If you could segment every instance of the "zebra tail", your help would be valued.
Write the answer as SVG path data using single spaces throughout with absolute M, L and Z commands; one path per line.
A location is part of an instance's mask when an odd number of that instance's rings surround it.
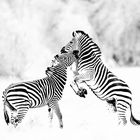
M 130 120 L 133 125 L 140 125 L 140 120 L 137 120 L 133 115 L 131 105 L 130 107 L 131 115 Z
M 10 122 L 9 116 L 6 108 L 6 104 L 8 106 L 10 110 L 15 111 L 17 110 L 11 105 L 7 99 L 7 96 L 6 98 L 8 88 L 4 91 L 3 92 L 3 97 L 2 95 L 4 106 L 4 110 L 3 108 L 4 113 L 4 117 L 5 121 L 7 124 L 7 126 Z
M 7 124 L 7 126 L 10 122 L 9 116 L 6 109 L 6 108 L 4 103 L 4 115 L 5 121 Z
M 8 106 L 11 111 L 17 111 L 9 102 L 6 98 L 5 100 L 4 105 L 4 115 L 5 121 L 7 124 L 7 126 L 10 122 L 9 116 L 7 111 L 6 108 L 6 104 Z

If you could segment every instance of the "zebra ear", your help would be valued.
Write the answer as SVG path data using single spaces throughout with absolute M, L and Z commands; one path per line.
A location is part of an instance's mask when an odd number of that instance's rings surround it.
M 75 56 L 77 60 L 79 57 L 78 52 L 79 54 L 79 50 L 73 50 L 73 53 Z
M 76 32 L 74 31 L 72 34 L 73 38 L 74 37 L 76 36 Z

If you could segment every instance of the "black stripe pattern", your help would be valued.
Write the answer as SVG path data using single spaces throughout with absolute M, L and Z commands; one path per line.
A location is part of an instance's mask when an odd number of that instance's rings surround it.
M 77 62 L 77 70 L 79 75 L 75 77 L 75 82 L 85 82 L 85 83 L 97 97 L 101 99 L 106 101 L 113 106 L 115 112 L 116 111 L 117 111 L 120 122 L 124 123 L 125 125 L 127 121 L 126 118 L 126 109 L 131 108 L 132 96 L 131 92 L 127 84 L 123 81 L 119 79 L 110 71 L 108 69 L 104 64 L 101 59 L 101 51 L 97 44 L 93 42 L 92 38 L 89 37 L 89 35 L 82 31 L 76 31 L 72 33 L 73 37 L 73 38 L 67 45 L 62 48 L 61 53 L 65 52 L 66 53 L 67 53 L 77 48 L 79 51 L 79 58 Z M 77 93 L 80 93 L 79 96 L 83 97 L 85 96 L 81 96 L 81 94 L 78 90 Z M 75 92 L 77 90 L 73 88 Z M 86 77 L 90 77 L 88 78 L 86 80 Z
M 57 57 L 55 57 L 55 61 L 59 62 L 58 63 L 57 65 L 50 67 L 48 71 L 46 71 L 46 75 L 47 75 L 45 78 L 27 82 L 23 82 L 10 85 L 4 92 L 4 108 L 6 104 L 12 111 L 11 119 L 11 123 L 15 126 L 17 126 L 21 121 L 23 119 L 29 108 L 34 108 L 41 107 L 47 105 L 48 105 L 50 109 L 54 109 L 58 118 L 60 122 L 60 127 L 62 127 L 63 126 L 62 121 L 62 116 L 57 102 L 61 99 L 62 95 L 62 92 L 66 83 L 67 77 L 67 67 L 71 65 L 76 59 L 75 55 L 72 53 L 68 53 L 70 54 L 57 55 Z M 7 113 L 6 115 L 5 115 L 7 118 Z M 6 113 L 6 108 L 5 111 Z

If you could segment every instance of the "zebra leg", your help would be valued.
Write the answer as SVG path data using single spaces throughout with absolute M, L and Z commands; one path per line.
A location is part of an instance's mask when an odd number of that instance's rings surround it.
M 60 127 L 60 128 L 64 128 L 63 127 L 62 114 L 61 114 L 59 106 L 57 102 L 56 102 L 54 106 L 54 109 L 59 121 Z
M 85 94 L 87 94 L 87 90 L 83 88 L 79 88 L 78 83 L 84 83 L 82 82 L 86 83 L 86 81 L 89 81 L 93 79 L 94 77 L 94 72 L 95 74 L 94 70 L 90 69 L 91 70 L 85 70 L 87 71 L 80 73 L 82 74 L 76 75 L 74 80 L 77 85 L 77 86 L 79 90 L 77 94 L 81 97 L 85 97 Z
M 70 85 L 74 92 L 77 94 L 77 93 L 80 89 L 76 81 L 73 81 Z
M 70 85 L 73 90 L 76 94 L 80 96 L 79 93 L 80 91 L 81 93 L 83 88 L 80 88 L 76 80 L 76 77 L 79 75 L 77 71 L 73 71 L 74 75 L 75 75 L 75 79 L 74 80 Z
M 73 89 L 74 92 L 75 92 L 75 94 L 79 95 L 80 97 L 84 97 L 85 98 L 85 94 L 87 94 L 87 90 L 82 88 L 79 88 L 79 86 L 78 85 L 77 82 L 74 81 L 74 84 L 70 84 L 71 88 Z M 76 87 L 76 88 L 73 88 Z M 75 85 L 76 85 L 76 86 Z M 76 90 L 77 89 L 77 90 Z
M 72 85 L 71 83 L 70 85 L 73 90 L 75 93 L 76 94 L 80 96 L 80 97 L 84 97 L 85 99 L 85 94 L 87 94 L 87 90 L 83 88 L 79 87 L 78 83 L 74 80 L 74 84 Z M 76 85 L 77 90 L 74 90 L 76 89 L 72 86 L 75 85 Z
M 116 99 L 114 98 L 109 98 L 105 100 L 107 101 L 107 103 L 112 107 L 113 107 L 114 112 L 118 111 L 117 110 L 116 105 Z
M 50 125 L 52 124 L 53 114 L 53 109 L 49 107 L 48 111 L 49 113 Z
M 77 94 L 77 93 L 75 89 L 71 83 L 70 85 L 71 87 L 76 94 Z
M 18 110 L 17 118 L 15 119 L 15 123 L 21 123 L 26 114 L 29 109 L 29 106 L 26 106 L 22 107 L 22 108 Z
M 119 121 L 119 125 L 120 124 L 126 125 L 127 122 L 126 113 L 128 106 L 127 104 L 123 104 L 125 103 L 121 100 L 117 100 L 116 107 Z
M 21 123 L 26 114 L 29 109 L 30 105 L 29 107 L 29 102 L 27 101 L 25 101 L 23 105 L 23 103 L 18 105 L 17 110 L 15 113 L 12 113 L 11 118 L 11 125 L 12 123 L 15 127 L 20 123 Z

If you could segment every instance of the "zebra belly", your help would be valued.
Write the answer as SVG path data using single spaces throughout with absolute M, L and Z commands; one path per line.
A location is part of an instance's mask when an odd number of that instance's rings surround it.
M 38 98 L 36 97 L 37 98 L 33 97 L 35 98 L 31 97 L 30 98 L 30 108 L 37 108 L 42 107 L 48 105 L 49 107 L 49 105 L 52 101 L 54 99 L 54 95 L 53 92 L 49 92 L 49 94 L 45 93 L 45 96 L 44 94 L 40 94 L 40 97 L 38 93 Z
M 130 90 L 128 86 L 124 81 L 114 78 L 115 79 L 108 82 L 108 80 L 107 80 L 101 85 L 96 84 L 96 82 L 92 80 L 93 81 L 87 82 L 85 83 L 87 83 L 89 87 L 96 96 L 102 100 L 109 100 L 115 98 L 120 100 L 124 100 L 124 97 L 126 101 L 130 104 L 131 104 L 132 99 L 132 95 Z
M 41 99 L 31 99 L 30 97 L 30 108 L 37 108 L 42 107 L 48 105 L 48 99 L 45 99 L 45 98 L 40 101 L 39 100 Z
M 47 105 L 46 103 L 38 104 L 40 105 L 32 104 L 32 101 L 30 107 L 31 108 L 39 108 Z

